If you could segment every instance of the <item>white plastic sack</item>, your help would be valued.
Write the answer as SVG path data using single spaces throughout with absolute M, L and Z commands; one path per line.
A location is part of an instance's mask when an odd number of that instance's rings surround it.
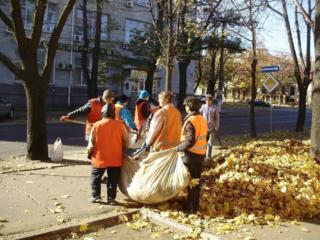
M 128 197 L 129 197 L 127 190 L 127 189 L 131 183 L 134 176 L 140 167 L 139 161 L 132 158 L 125 154 L 124 155 L 124 164 L 121 169 L 121 175 L 120 180 L 118 185 L 121 192 Z
M 189 173 L 182 161 L 181 155 L 177 153 L 175 149 L 171 149 L 163 151 L 150 153 L 147 158 L 141 161 L 139 168 L 134 175 L 131 181 L 126 180 L 128 186 L 125 193 L 133 200 L 142 203 L 150 204 L 162 202 L 173 198 L 181 192 L 181 191 L 188 186 L 190 179 Z M 126 177 L 133 174 L 129 172 L 129 168 L 128 166 L 133 164 L 133 162 L 129 160 L 124 163 L 121 179 L 128 178 Z
M 62 161 L 63 157 L 63 146 L 62 142 L 60 138 L 57 138 L 54 143 L 51 149 L 50 154 L 51 161 Z

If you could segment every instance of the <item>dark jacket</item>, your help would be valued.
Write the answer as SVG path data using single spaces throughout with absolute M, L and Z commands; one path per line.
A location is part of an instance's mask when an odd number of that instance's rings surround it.
M 140 103 L 144 103 L 143 104 L 141 108 L 141 115 L 142 115 L 144 119 L 148 119 L 149 116 L 151 112 L 150 113 L 150 108 L 147 100 L 143 99 L 138 99 L 138 101 L 136 103 L 137 107 Z
M 75 118 L 79 116 L 85 116 L 90 113 L 92 106 L 90 99 L 86 104 L 81 107 L 80 107 L 77 109 L 69 113 L 68 112 L 68 117 L 71 119 Z M 102 98 L 101 96 L 97 98 L 98 101 L 102 103 L 103 103 Z
M 184 155 L 182 159 L 185 164 L 190 165 L 201 164 L 205 156 L 206 155 L 201 155 L 190 152 L 187 150 L 190 148 L 194 145 L 196 140 L 195 137 L 195 129 L 193 125 L 189 122 L 186 125 L 185 129 L 186 133 L 186 137 L 185 140 L 180 143 L 176 148 L 178 152 L 184 152 Z M 195 115 L 199 115 L 201 113 L 196 112 L 192 112 L 185 117 L 184 120 L 185 121 L 191 116 Z

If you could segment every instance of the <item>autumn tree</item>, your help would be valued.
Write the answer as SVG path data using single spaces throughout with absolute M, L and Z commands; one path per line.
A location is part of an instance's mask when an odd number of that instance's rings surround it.
M 258 61 L 257 54 L 257 36 L 258 24 L 261 23 L 261 19 L 260 14 L 263 9 L 263 4 L 258 0 L 253 0 L 245 1 L 241 2 L 232 0 L 232 3 L 239 13 L 242 19 L 243 24 L 249 32 L 251 36 L 249 37 L 243 35 L 245 34 L 238 33 L 241 37 L 249 41 L 251 45 L 251 83 L 250 118 L 250 137 L 257 137 L 256 130 L 255 111 L 255 107 L 254 103 L 256 98 L 257 92 L 256 84 L 257 70 Z
M 309 85 L 311 81 L 311 53 L 310 55 L 311 47 L 311 27 L 307 24 L 306 31 L 306 46 L 305 57 L 304 59 L 301 44 L 301 32 L 299 28 L 297 8 L 295 10 L 295 25 L 297 33 L 297 40 L 300 59 L 300 64 L 299 62 L 297 50 L 294 44 L 293 34 L 292 29 L 289 18 L 288 12 L 287 1 L 285 0 L 281 0 L 281 6 L 282 10 L 277 9 L 273 6 L 270 5 L 269 1 L 265 1 L 270 9 L 282 18 L 286 28 L 288 43 L 294 64 L 294 73 L 296 81 L 298 86 L 299 96 L 298 113 L 296 125 L 296 131 L 303 131 L 305 123 L 306 106 L 306 102 L 307 90 Z M 307 14 L 311 15 L 311 2 L 312 1 L 308 0 L 308 9 Z
M 38 55 L 37 51 L 41 39 L 45 13 L 47 5 L 47 0 L 37 0 L 35 4 L 35 12 L 33 18 L 32 31 L 26 31 L 23 23 L 20 0 L 9 0 L 11 17 L 6 14 L 1 8 L 0 11 L 0 17 L 7 27 L 13 34 L 21 61 L 18 67 L 11 59 L 0 51 L 0 61 L 19 79 L 21 79 L 26 94 L 27 104 L 27 157 L 33 160 L 35 159 L 44 160 L 48 159 L 47 131 L 46 126 L 46 101 L 48 85 L 51 74 L 60 36 L 66 21 L 75 4 L 76 0 L 68 0 L 60 15 L 51 35 L 46 50 L 45 63 L 40 70 L 37 63 Z
M 144 84 L 145 88 L 148 92 L 152 93 L 153 89 L 153 85 L 154 75 L 156 71 L 158 59 L 161 55 L 161 44 L 159 40 L 163 38 L 162 33 L 163 35 L 164 21 L 164 14 L 162 6 L 164 6 L 165 0 L 159 0 L 156 4 L 157 13 L 157 17 L 154 21 L 154 25 L 146 25 L 145 31 L 135 30 L 131 33 L 132 37 L 129 45 L 129 49 L 137 58 L 143 62 L 143 64 L 147 66 L 146 70 L 147 72 L 147 76 Z
M 312 115 L 311 138 L 311 146 L 310 151 L 311 155 L 315 157 L 318 163 L 320 163 L 320 1 L 318 0 L 315 1 L 315 20 L 312 19 L 311 12 L 312 7 L 310 0 L 308 0 L 308 10 L 305 9 L 301 2 L 295 0 L 295 3 L 300 12 L 303 14 L 305 21 L 308 25 L 313 31 L 314 35 L 315 54 L 314 71 L 314 75 L 312 81 Z
M 83 18 L 83 46 L 81 60 L 81 64 L 84 77 L 87 84 L 87 93 L 88 99 L 92 98 L 97 97 L 98 93 L 98 81 L 99 59 L 100 55 L 101 35 L 101 24 L 102 16 L 103 0 L 95 0 L 96 2 L 95 23 L 95 28 L 94 47 L 92 51 L 92 67 L 90 72 L 88 67 L 89 59 L 88 55 L 90 43 L 88 33 L 88 17 L 87 0 L 83 0 L 82 8 Z

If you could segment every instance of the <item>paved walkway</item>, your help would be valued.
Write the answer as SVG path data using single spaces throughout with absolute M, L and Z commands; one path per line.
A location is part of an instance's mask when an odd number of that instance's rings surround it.
M 12 159 L 17 164 L 12 164 L 11 169 L 6 169 L 0 176 L 0 200 L 1 204 L 0 211 L 0 233 L 6 236 L 13 234 L 42 229 L 51 226 L 68 222 L 80 221 L 82 219 L 108 213 L 112 214 L 117 209 L 124 207 L 135 208 L 137 204 L 125 201 L 125 196 L 118 192 L 117 199 L 124 204 L 120 206 L 110 206 L 105 203 L 101 204 L 95 204 L 87 202 L 90 195 L 90 163 L 86 158 L 84 151 L 70 151 L 65 154 L 65 160 L 59 163 L 46 163 L 26 161 L 23 157 Z M 104 201 L 106 201 L 106 192 L 105 185 L 102 185 L 102 196 Z

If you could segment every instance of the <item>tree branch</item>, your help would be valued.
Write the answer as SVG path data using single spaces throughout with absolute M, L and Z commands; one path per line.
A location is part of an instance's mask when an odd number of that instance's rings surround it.
M 150 11 L 152 18 L 153 21 L 152 22 L 153 26 L 155 30 L 155 32 L 162 48 L 165 49 L 165 45 L 162 40 L 161 33 L 159 33 L 159 30 L 157 24 L 156 25 L 157 21 L 155 15 L 152 9 L 155 7 L 156 9 L 156 6 L 152 7 L 152 2 L 154 1 L 149 0 L 150 7 Z M 161 4 L 162 6 L 161 1 L 157 0 L 158 5 L 160 8 Z M 164 10 L 162 9 L 161 9 L 162 11 Z
M 0 61 L 16 76 L 21 79 L 23 79 L 22 74 L 23 76 L 23 71 L 16 66 L 11 60 L 11 59 L 0 51 Z
M 265 2 L 268 8 L 270 9 L 277 14 L 282 17 L 284 17 L 284 14 L 277 10 L 273 7 L 270 5 L 268 0 L 265 0 Z
M 10 0 L 11 10 L 11 14 L 13 21 L 13 26 L 15 37 L 17 41 L 19 51 L 20 55 L 21 58 L 24 59 L 27 57 L 25 56 L 26 52 L 28 52 L 26 35 L 25 33 L 23 21 L 21 14 L 21 9 L 20 0 Z
M 295 4 L 301 13 L 303 14 L 305 21 L 309 24 L 312 29 L 314 29 L 314 22 L 311 18 L 311 17 L 306 11 L 299 1 L 297 0 L 295 0 Z
M 305 63 L 302 51 L 301 37 L 300 32 L 298 16 L 298 10 L 296 5 L 295 7 L 295 23 L 297 36 L 297 40 L 299 53 L 301 63 L 303 66 L 304 69 L 305 67 Z
M 62 31 L 66 21 L 69 15 L 72 10 L 76 0 L 69 0 L 67 4 L 60 15 L 49 41 L 48 50 L 46 57 L 45 64 L 43 70 L 43 77 L 48 80 L 51 73 L 53 63 L 58 46 L 58 42 Z
M 8 19 L 10 18 L 0 9 L 0 18 L 7 26 L 10 30 L 13 30 L 13 24 L 11 20 L 12 19 Z
M 33 24 L 32 35 L 31 33 L 32 44 L 35 49 L 37 49 L 41 36 L 43 23 L 45 12 L 46 6 L 47 4 L 47 0 L 38 0 L 37 3 L 36 11 Z

